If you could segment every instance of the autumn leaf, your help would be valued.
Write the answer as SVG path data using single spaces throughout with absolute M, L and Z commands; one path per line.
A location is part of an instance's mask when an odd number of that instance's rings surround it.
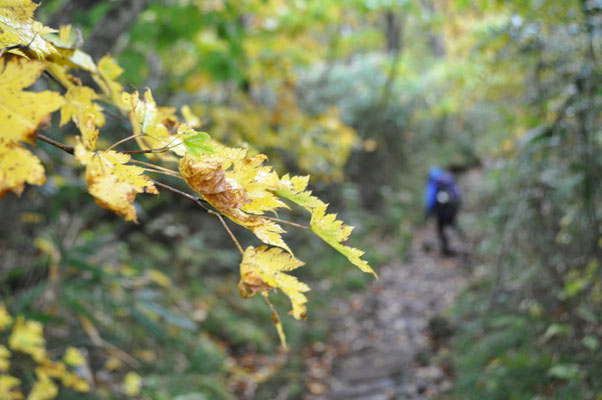
M 124 378 L 122 385 L 125 393 L 130 396 L 134 396 L 139 395 L 142 383 L 142 380 L 140 376 L 134 372 L 129 372 Z
M 20 195 L 24 189 L 25 183 L 40 185 L 44 184 L 46 179 L 43 166 L 40 161 L 35 155 L 18 143 L 7 141 L 0 139 L 0 199 L 10 192 Z
M 81 378 L 76 374 L 72 372 L 66 371 L 61 377 L 61 382 L 65 387 L 72 388 L 77 391 L 82 392 L 90 392 L 90 387 L 89 383 L 85 380 Z
M 311 195 L 311 191 L 306 190 L 310 176 L 293 176 L 292 178 L 287 174 L 281 178 L 274 190 L 275 193 L 279 196 L 293 202 L 311 212 L 318 207 L 326 206 L 326 204 L 316 197 Z
M 358 249 L 341 244 L 348 239 L 353 227 L 346 225 L 341 221 L 336 219 L 336 214 L 325 214 L 326 206 L 315 207 L 315 209 L 312 213 L 311 222 L 311 230 L 319 236 L 326 242 L 346 257 L 352 263 L 360 268 L 363 272 L 372 273 L 376 278 L 376 274 L 366 261 L 360 258 L 365 253 Z
M 9 375 L 0 375 L 0 398 L 8 400 L 20 400 L 24 398 L 20 391 L 19 392 L 18 387 L 21 383 L 19 379 Z
M 272 211 L 281 208 L 287 208 L 289 207 L 268 189 L 278 182 L 278 178 L 275 172 L 272 171 L 272 167 L 262 165 L 267 158 L 264 154 L 260 154 L 251 158 L 246 157 L 234 160 L 232 166 L 232 173 L 229 175 L 240 184 L 245 189 L 249 202 L 242 207 L 242 210 L 251 214 L 261 215 L 268 211 Z
M 3 303 L 0 303 L 0 331 L 2 331 L 12 324 L 12 318 L 8 311 Z
M 124 110 L 128 110 L 128 104 L 122 99 L 123 86 L 115 80 L 123 73 L 123 69 L 119 66 L 115 60 L 107 54 L 100 59 L 97 65 L 97 71 L 99 72 L 92 75 L 94 80 L 99 86 L 106 97 L 111 100 L 113 104 Z
M 280 225 L 258 214 L 281 207 L 288 207 L 268 190 L 278 178 L 269 167 L 260 166 L 266 157 L 261 155 L 254 158 L 246 158 L 244 149 L 223 148 L 216 155 L 197 158 L 188 153 L 180 160 L 179 169 L 182 176 L 187 182 L 189 186 L 202 195 L 208 202 L 234 222 L 252 231 L 262 242 L 291 251 L 282 238 L 280 234 L 285 232 Z
M 7 372 L 10 366 L 10 360 L 9 360 L 11 355 L 10 351 L 3 345 L 0 345 L 0 372 Z
M 15 350 L 28 354 L 35 360 L 39 362 L 48 357 L 45 347 L 45 340 L 43 336 L 43 328 L 42 324 L 36 321 L 25 321 L 22 316 L 18 316 L 14 327 L 8 342 L 10 347 Z
M 287 253 L 278 248 L 272 248 L 268 249 L 266 245 L 258 248 L 249 247 L 245 250 L 240 267 L 241 279 L 238 286 L 240 292 L 243 297 L 250 297 L 257 293 L 264 292 L 273 289 L 279 289 L 288 296 L 292 304 L 291 314 L 297 319 L 305 319 L 306 307 L 307 297 L 303 294 L 311 289 L 307 285 L 299 281 L 296 277 L 286 274 L 285 272 L 291 271 L 305 264 L 288 253 Z
M 168 149 L 182 157 L 186 152 L 186 147 L 183 141 L 184 137 L 191 138 L 196 133 L 192 130 L 189 130 L 186 125 L 178 122 L 173 116 L 175 109 L 157 107 L 150 90 L 147 90 L 144 95 L 144 99 L 140 99 L 137 91 L 131 94 L 123 93 L 123 102 L 127 104 L 130 108 L 130 119 L 133 129 L 133 134 L 137 135 L 136 140 L 141 149 L 145 150 L 160 149 Z M 151 159 L 163 158 L 162 154 L 154 153 L 146 155 Z
M 54 382 L 47 375 L 43 374 L 38 376 L 38 379 L 35 383 L 30 393 L 29 392 L 28 400 L 49 400 L 53 399 L 57 396 L 58 392 L 58 388 Z
M 96 143 L 98 138 L 99 132 L 95 125 L 94 118 L 93 114 L 87 114 L 83 116 L 83 121 L 79 122 L 78 125 L 81 135 L 81 139 L 84 149 L 92 151 L 96 149 Z
M 36 61 L 31 61 L 18 57 L 3 57 L 0 61 L 0 90 L 2 94 L 0 98 L 0 125 L 2 129 L 0 133 L 0 138 L 12 141 L 19 141 L 34 142 L 34 135 L 40 124 L 49 113 L 58 109 L 64 101 L 58 93 L 47 91 L 37 93 L 31 92 L 24 92 L 23 89 L 33 84 L 45 68 L 43 63 Z
M 56 31 L 44 26 L 39 22 L 33 19 L 33 14 L 38 5 L 29 0 L 0 0 L 0 49 L 15 46 L 21 46 L 25 47 L 29 50 L 37 57 L 41 59 L 57 52 L 53 45 L 42 37 L 46 34 Z
M 89 193 L 94 197 L 97 204 L 102 207 L 110 210 L 119 215 L 124 216 L 126 220 L 137 221 L 136 211 L 133 204 L 137 193 L 149 193 L 158 194 L 158 190 L 147 176 L 143 175 L 144 170 L 139 167 L 125 164 L 131 159 L 129 155 L 112 151 L 114 150 L 92 152 L 81 143 L 76 146 L 75 153 L 76 158 L 86 166 L 86 177 Z
M 89 87 L 76 85 L 70 85 L 64 97 L 65 102 L 61 108 L 61 116 L 60 125 L 62 126 L 70 120 L 77 124 L 83 123 L 86 115 L 92 115 L 92 120 L 95 126 L 101 127 L 105 125 L 105 120 L 102 107 L 92 101 L 98 99 L 97 93 Z
M 180 160 L 179 167 L 180 173 L 190 187 L 200 194 L 220 211 L 225 213 L 230 210 L 237 209 L 241 207 L 248 202 L 244 189 L 233 178 L 228 178 L 223 167 L 224 161 L 217 157 L 208 157 L 198 158 L 187 152 L 184 157 Z
M 68 365 L 73 366 L 81 366 L 86 364 L 86 360 L 85 359 L 79 350 L 73 347 L 68 347 L 63 357 L 64 362 Z
M 36 368 L 36 374 L 39 376 L 48 376 L 54 378 L 60 378 L 66 374 L 67 370 L 67 365 L 60 361 L 53 361 L 48 358 L 42 360 Z

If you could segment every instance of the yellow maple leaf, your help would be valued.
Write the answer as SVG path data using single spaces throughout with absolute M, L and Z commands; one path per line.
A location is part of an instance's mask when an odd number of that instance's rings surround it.
M 38 376 L 48 376 L 54 378 L 61 378 L 67 371 L 67 366 L 62 362 L 58 361 L 56 362 L 49 359 L 45 359 L 40 362 L 38 366 L 35 370 Z
M 32 153 L 17 142 L 10 142 L 0 139 L 0 199 L 10 192 L 20 195 L 24 189 L 25 183 L 40 185 L 44 184 L 46 179 L 43 166 L 38 158 Z
M 125 164 L 131 159 L 129 155 L 113 151 L 90 151 L 81 143 L 75 147 L 75 157 L 86 166 L 86 177 L 89 193 L 94 197 L 97 204 L 122 216 L 127 220 L 137 221 L 136 211 L 133 204 L 137 193 L 149 193 L 158 194 L 158 190 L 147 176 L 143 175 L 144 170 L 139 167 Z
M 39 362 L 48 357 L 45 349 L 45 340 L 43 336 L 43 328 L 42 324 L 36 321 L 25 321 L 22 316 L 18 316 L 14 327 L 8 342 L 10 347 L 15 350 L 28 354 L 35 360 Z
M 115 60 L 107 54 L 100 59 L 97 65 L 97 73 L 93 73 L 93 78 L 99 86 L 106 97 L 108 97 L 112 102 L 116 106 L 123 110 L 127 110 L 129 106 L 122 98 L 123 86 L 115 80 L 123 73 L 123 69 L 119 66 Z
M 49 400 L 53 399 L 57 396 L 58 392 L 58 387 L 47 375 L 43 374 L 42 375 L 38 375 L 38 379 L 35 383 L 27 398 L 29 400 Z
M 109 371 L 115 371 L 119 369 L 123 366 L 123 362 L 117 358 L 113 356 L 110 356 L 106 361 L 104 365 L 104 368 Z
M 309 176 L 293 176 L 292 178 L 287 174 L 281 178 L 277 185 L 274 186 L 272 190 L 279 196 L 295 203 L 311 212 L 318 207 L 326 206 L 326 204 L 316 197 L 311 195 L 312 191 L 306 190 L 309 180 Z
M 12 318 L 3 303 L 0 303 L 0 331 L 2 331 L 12 324 Z M 0 156 L 0 161 L 2 158 L 2 156 Z
M 75 374 L 67 371 L 61 377 L 61 381 L 64 387 L 68 387 L 80 392 L 90 392 L 90 386 L 88 382 Z
M 84 357 L 78 349 L 73 347 L 68 347 L 63 357 L 63 361 L 68 365 L 73 366 L 82 366 L 86 364 L 86 361 Z
M 0 61 L 0 124 L 2 128 L 0 132 L 0 139 L 15 141 L 24 141 L 33 143 L 35 134 L 40 124 L 49 113 L 58 109 L 63 104 L 63 99 L 58 93 L 47 91 L 35 93 L 22 90 L 31 85 L 40 75 L 45 68 L 43 63 L 36 61 L 32 61 L 19 57 L 11 57 L 7 60 L 4 56 Z
M 8 371 L 8 370 L 10 366 L 10 359 L 9 361 L 11 354 L 7 347 L 0 345 L 0 371 L 4 372 Z
M 261 215 L 268 211 L 272 211 L 278 208 L 287 208 L 289 207 L 267 188 L 273 187 L 279 181 L 276 173 L 272 171 L 272 167 L 262 165 L 267 158 L 264 154 L 260 154 L 251 158 L 236 159 L 233 163 L 231 177 L 237 181 L 245 190 L 249 202 L 241 207 L 242 210 L 251 214 Z
M 280 234 L 285 232 L 279 224 L 260 215 L 252 215 L 256 213 L 261 213 L 281 207 L 287 206 L 267 190 L 277 178 L 268 167 L 259 167 L 266 156 L 257 156 L 253 159 L 245 157 L 245 149 L 222 148 L 217 154 L 198 158 L 188 153 L 180 160 L 179 167 L 180 173 L 191 188 L 202 195 L 204 199 L 234 222 L 249 229 L 264 243 L 284 248 L 291 253 L 290 249 L 285 243 Z
M 347 240 L 353 228 L 344 224 L 342 221 L 336 219 L 337 214 L 325 214 L 326 206 L 319 206 L 314 209 L 311 218 L 311 230 L 315 233 L 331 246 L 345 256 L 351 262 L 364 272 L 371 273 L 376 277 L 376 274 L 365 260 L 360 258 L 365 253 L 358 249 L 341 244 Z
M 87 115 L 91 115 L 94 125 L 100 127 L 104 126 L 105 120 L 102 107 L 92 101 L 99 97 L 95 91 L 87 86 L 70 85 L 64 97 L 65 102 L 61 108 L 61 116 L 60 125 L 62 126 L 70 120 L 73 120 L 78 125 L 83 122 Z
M 43 35 L 56 31 L 47 27 L 33 19 L 33 14 L 38 5 L 29 0 L 0 0 L 0 49 L 15 46 L 21 46 L 25 47 L 33 53 L 36 57 L 42 58 L 58 52 L 51 43 L 43 38 Z
M 130 120 L 132 124 L 134 135 L 140 135 L 135 139 L 142 150 L 167 148 L 180 156 L 184 156 L 186 149 L 182 140 L 183 133 L 188 129 L 186 125 L 178 122 L 174 115 L 175 109 L 157 106 L 149 89 L 144 94 L 144 98 L 141 100 L 137 91 L 131 94 L 123 93 L 123 102 L 128 104 L 130 108 Z M 150 159 L 164 158 L 166 153 L 152 153 L 147 155 Z
M 297 319 L 305 319 L 306 307 L 307 297 L 303 294 L 311 289 L 307 285 L 299 281 L 296 277 L 289 275 L 283 272 L 291 271 L 305 264 L 288 253 L 287 253 L 278 248 L 272 248 L 268 249 L 266 245 L 258 248 L 249 247 L 245 250 L 240 267 L 241 279 L 238 286 L 240 292 L 243 297 L 249 297 L 259 292 L 265 292 L 268 290 L 277 288 L 283 291 L 289 298 L 292 304 L 291 314 Z
M 99 132 L 95 125 L 92 114 L 85 114 L 83 121 L 78 124 L 80 130 L 82 143 L 85 149 L 92 151 L 96 149 L 96 143 L 98 138 Z
M 24 398 L 20 391 L 16 390 L 20 384 L 20 380 L 12 376 L 8 375 L 0 375 L 0 398 L 7 400 L 20 400 Z
M 125 393 L 130 396 L 137 396 L 140 392 L 142 382 L 140 376 L 134 372 L 129 372 L 124 378 L 122 386 Z

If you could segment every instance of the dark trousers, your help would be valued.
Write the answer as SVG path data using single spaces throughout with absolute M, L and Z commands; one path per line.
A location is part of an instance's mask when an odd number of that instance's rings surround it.
M 453 207 L 455 208 L 435 209 L 435 213 L 437 222 L 437 229 L 440 245 L 441 252 L 445 254 L 452 254 L 453 252 L 449 245 L 449 241 L 448 237 L 446 233 L 446 228 L 451 227 L 457 230 L 456 224 L 456 220 L 457 208 Z

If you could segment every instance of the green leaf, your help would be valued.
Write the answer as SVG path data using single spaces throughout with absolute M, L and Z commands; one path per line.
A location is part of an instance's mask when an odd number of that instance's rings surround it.
M 580 370 L 579 366 L 576 364 L 559 364 L 554 366 L 548 371 L 548 375 L 556 378 L 570 380 L 575 380 L 578 378 Z
M 199 157 L 204 154 L 208 155 L 216 153 L 216 149 L 210 141 L 210 135 L 205 132 L 199 132 L 185 139 L 183 143 L 186 148 L 186 150 L 194 156 Z
M 585 336 L 582 340 L 582 342 L 589 350 L 594 351 L 598 350 L 598 349 L 600 345 L 599 341 L 597 337 L 593 335 L 587 335 L 589 336 Z

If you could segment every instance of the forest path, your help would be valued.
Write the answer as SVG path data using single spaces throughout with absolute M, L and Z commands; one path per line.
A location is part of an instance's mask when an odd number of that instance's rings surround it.
M 464 285 L 470 261 L 468 248 L 452 234 L 452 244 L 460 253 L 453 257 L 442 257 L 437 250 L 436 230 L 432 225 L 415 231 L 407 259 L 401 263 L 392 263 L 379 268 L 379 277 L 367 291 L 353 296 L 347 301 L 337 301 L 336 308 L 339 312 L 333 324 L 334 329 L 332 342 L 322 354 L 316 354 L 314 362 L 309 362 L 307 387 L 312 394 L 306 396 L 307 400 L 337 399 L 364 400 L 406 399 L 435 399 L 450 386 L 449 378 L 441 366 L 434 364 L 432 355 L 438 339 L 449 334 L 445 318 L 436 317 L 451 306 L 455 298 Z

